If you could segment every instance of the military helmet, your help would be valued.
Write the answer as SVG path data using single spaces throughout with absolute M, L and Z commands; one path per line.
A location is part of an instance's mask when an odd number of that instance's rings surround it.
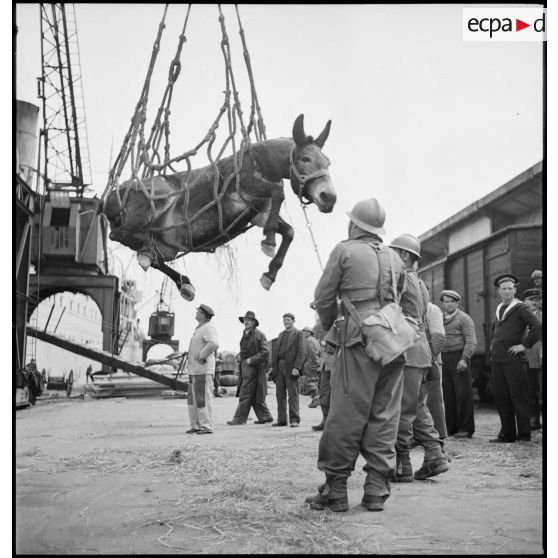
M 420 259 L 421 257 L 421 243 L 417 238 L 410 234 L 402 234 L 394 239 L 389 246 L 392 248 L 398 248 L 404 250 L 411 253 L 415 255 Z
M 357 202 L 351 211 L 347 213 L 353 223 L 360 228 L 368 232 L 376 234 L 385 234 L 385 231 L 383 227 L 385 220 L 385 211 L 375 198 L 371 198 Z

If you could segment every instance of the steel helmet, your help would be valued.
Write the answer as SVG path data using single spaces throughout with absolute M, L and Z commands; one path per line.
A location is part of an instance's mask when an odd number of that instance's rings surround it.
M 392 248 L 398 248 L 404 250 L 413 254 L 420 258 L 421 244 L 417 238 L 410 234 L 402 234 L 394 239 L 389 246 Z
M 375 198 L 371 198 L 357 202 L 351 211 L 347 213 L 353 223 L 363 230 L 376 234 L 385 234 L 385 231 L 383 227 L 385 220 L 385 211 Z

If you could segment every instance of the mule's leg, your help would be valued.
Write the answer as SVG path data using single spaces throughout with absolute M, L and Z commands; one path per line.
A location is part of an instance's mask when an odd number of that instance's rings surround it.
M 176 285 L 179 290 L 182 297 L 183 298 L 188 301 L 192 301 L 195 296 L 195 289 L 187 276 L 181 274 L 163 262 L 159 263 L 154 263 L 152 267 L 159 270 L 170 278 Z
M 283 185 L 279 183 L 280 184 L 273 183 L 271 194 L 271 208 L 266 222 L 264 226 L 263 231 L 265 238 L 261 243 L 262 251 L 269 257 L 274 257 L 276 243 L 275 236 L 278 229 L 279 213 L 281 205 L 285 197 L 284 194 Z
M 293 228 L 280 217 L 277 219 L 277 231 L 282 237 L 281 243 L 276 255 L 274 256 L 269 265 L 268 271 L 262 275 L 260 281 L 262 286 L 268 291 L 275 280 L 278 270 L 282 267 L 286 253 L 294 237 L 294 233 Z

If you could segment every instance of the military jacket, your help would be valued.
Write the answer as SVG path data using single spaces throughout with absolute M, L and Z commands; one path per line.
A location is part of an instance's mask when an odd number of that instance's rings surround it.
M 415 319 L 419 322 L 421 328 L 419 340 L 409 349 L 405 352 L 406 366 L 419 367 L 430 367 L 432 362 L 431 352 L 425 330 L 426 315 L 429 298 L 428 292 L 425 284 L 418 276 L 417 272 L 412 269 L 406 269 L 405 287 L 402 294 L 400 303 L 404 314 Z
M 338 243 L 331 253 L 323 273 L 315 289 L 314 301 L 322 326 L 326 331 L 330 329 L 338 314 L 337 300 L 343 293 L 354 305 L 362 321 L 375 310 L 395 299 L 391 269 L 392 265 L 398 292 L 402 292 L 405 278 L 405 267 L 401 259 L 391 248 L 384 246 L 377 237 L 366 234 L 361 235 Z M 345 311 L 346 331 L 345 345 L 350 346 L 362 341 L 362 329 Z M 379 257 L 381 258 L 382 277 L 380 277 Z

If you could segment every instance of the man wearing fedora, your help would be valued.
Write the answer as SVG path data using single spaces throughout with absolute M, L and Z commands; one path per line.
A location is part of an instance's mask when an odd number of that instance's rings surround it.
M 461 297 L 457 291 L 447 289 L 442 291 L 440 299 L 444 313 L 445 343 L 442 349 L 442 383 L 446 422 L 446 428 L 449 435 L 458 438 L 471 438 L 475 430 L 472 379 L 472 375 L 470 363 L 477 345 L 474 323 L 471 317 L 458 308 Z
M 271 425 L 278 427 L 287 425 L 287 395 L 288 397 L 288 416 L 291 427 L 298 427 L 300 422 L 299 405 L 299 379 L 306 354 L 304 339 L 301 331 L 294 327 L 295 318 L 292 313 L 284 313 L 283 318 L 284 330 L 277 336 L 276 349 L 273 354 L 272 369 L 271 376 L 276 385 L 276 392 L 278 420 Z
M 494 285 L 498 290 L 501 301 L 496 310 L 495 318 L 492 325 L 490 346 L 493 390 L 495 404 L 500 417 L 501 427 L 498 437 L 489 441 L 499 443 L 509 443 L 517 441 L 531 441 L 530 410 L 524 360 L 525 348 L 531 348 L 541 337 L 541 323 L 526 304 L 515 298 L 518 280 L 513 274 L 504 274 L 495 278 Z
M 189 434 L 212 434 L 214 429 L 212 402 L 213 398 L 213 378 L 215 371 L 215 353 L 219 346 L 216 329 L 210 321 L 215 314 L 212 308 L 204 304 L 200 304 L 196 311 L 195 318 L 198 324 L 192 336 L 188 350 L 187 369 L 189 380 L 187 399 L 190 424 Z
M 267 393 L 267 367 L 269 351 L 266 336 L 258 327 L 259 323 L 253 311 L 247 311 L 245 315 L 239 317 L 239 321 L 244 324 L 244 331 L 240 343 L 240 381 L 238 394 L 239 400 L 233 419 L 227 422 L 228 425 L 242 425 L 246 423 L 250 410 L 252 407 L 257 417 L 255 424 L 272 423 L 273 419 L 265 400 Z

